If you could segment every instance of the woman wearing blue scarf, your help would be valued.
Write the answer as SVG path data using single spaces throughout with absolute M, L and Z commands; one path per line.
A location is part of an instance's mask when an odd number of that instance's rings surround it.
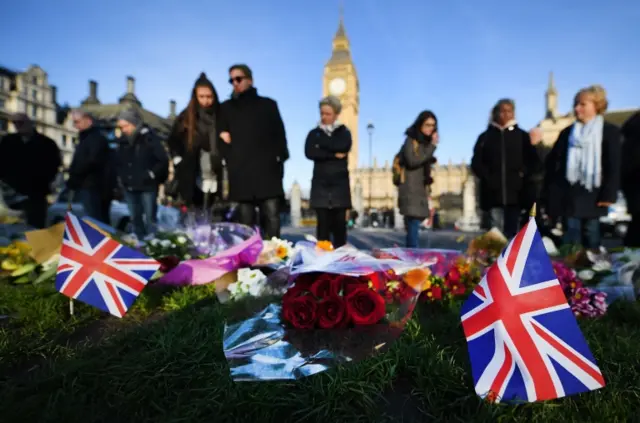
M 601 241 L 599 218 L 607 214 L 609 206 L 616 202 L 620 185 L 621 141 L 620 132 L 617 127 L 604 121 L 603 114 L 607 108 L 606 92 L 602 87 L 595 85 L 578 91 L 573 104 L 577 122 L 561 132 L 553 148 L 546 159 L 545 187 L 546 212 L 554 218 L 562 217 L 564 221 L 564 244 L 580 244 L 587 248 L 599 248 Z

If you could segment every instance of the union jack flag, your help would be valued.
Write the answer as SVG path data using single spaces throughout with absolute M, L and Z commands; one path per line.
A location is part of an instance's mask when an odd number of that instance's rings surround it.
M 461 312 L 461 319 L 467 342 L 475 388 L 478 395 L 490 401 L 528 401 L 547 400 L 601 388 L 605 385 L 605 380 L 589 349 L 557 279 L 533 218 L 527 224 L 508 245 L 463 306 Z
M 65 220 L 65 229 L 55 283 L 56 289 L 62 294 L 108 312 L 117 317 L 122 317 L 132 305 L 151 277 L 160 266 L 158 262 L 104 235 L 71 213 L 67 213 Z

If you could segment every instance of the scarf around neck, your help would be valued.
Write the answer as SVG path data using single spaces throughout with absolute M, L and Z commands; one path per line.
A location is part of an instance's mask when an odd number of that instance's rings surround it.
M 575 185 L 575 184 L 582 185 L 586 190 L 591 191 L 595 188 L 600 188 L 602 175 L 601 160 L 604 119 L 600 114 L 590 121 L 584 124 L 577 121 L 573 125 L 569 137 L 569 141 L 567 159 L 567 172 L 566 177 L 570 184 Z
M 329 125 L 322 124 L 321 121 L 318 125 L 318 129 L 319 128 L 323 131 L 329 136 L 333 135 L 332 134 L 338 127 L 343 126 L 339 121 L 335 121 L 333 124 Z
M 201 146 L 202 149 L 209 152 L 216 149 L 217 143 L 217 137 L 216 118 L 214 108 L 206 108 L 198 107 L 197 112 L 196 131 L 200 139 L 204 140 L 204 145 Z

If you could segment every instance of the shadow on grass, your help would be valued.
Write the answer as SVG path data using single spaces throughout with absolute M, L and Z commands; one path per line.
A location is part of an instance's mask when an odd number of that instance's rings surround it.
M 486 405 L 476 397 L 469 371 L 466 347 L 457 312 L 433 305 L 421 305 L 401 337 L 387 353 L 375 356 L 356 365 L 347 366 L 295 382 L 235 383 L 231 381 L 221 345 L 224 316 L 237 314 L 238 308 L 219 305 L 213 296 L 171 312 L 140 327 L 102 339 L 99 344 L 77 352 L 73 360 L 58 359 L 49 366 L 18 380 L 9 381 L 0 387 L 0 413 L 6 421 L 35 422 L 115 421 L 194 422 L 296 422 L 475 421 L 628 421 L 640 405 L 637 382 L 640 378 L 640 328 L 637 304 L 614 307 L 605 319 L 583 322 L 584 331 L 609 385 L 600 391 L 553 402 L 516 407 Z

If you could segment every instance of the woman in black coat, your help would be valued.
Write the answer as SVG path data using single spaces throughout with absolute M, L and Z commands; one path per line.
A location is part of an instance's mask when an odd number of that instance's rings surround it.
M 347 127 L 337 121 L 341 108 L 340 100 L 332 95 L 320 100 L 320 109 L 321 121 L 318 126 L 310 131 L 306 139 L 305 152 L 307 158 L 314 161 L 314 165 L 310 203 L 311 208 L 315 209 L 317 217 L 317 240 L 330 240 L 333 235 L 333 245 L 337 248 L 346 244 L 347 234 L 346 211 L 351 208 L 351 198 L 348 165 L 347 157 L 352 145 L 351 134 Z
M 201 73 L 192 90 L 191 98 L 188 105 L 177 118 L 167 141 L 174 166 L 174 178 L 177 183 L 173 185 L 180 199 L 188 206 L 202 206 L 204 202 L 204 192 L 215 192 L 218 197 L 222 192 L 222 182 L 223 172 L 217 119 L 219 108 L 219 100 L 215 89 L 211 81 L 207 79 L 205 73 Z M 215 187 L 209 186 L 215 183 Z
M 580 90 L 575 97 L 574 102 L 576 122 L 561 132 L 545 163 L 544 195 L 547 213 L 554 218 L 563 218 L 564 233 L 563 242 L 569 244 L 578 244 L 591 249 L 599 247 L 601 242 L 599 218 L 607 214 L 609 206 L 616 202 L 620 185 L 621 145 L 620 131 L 617 127 L 604 121 L 603 115 L 607 107 L 606 91 L 601 87 L 596 85 Z

